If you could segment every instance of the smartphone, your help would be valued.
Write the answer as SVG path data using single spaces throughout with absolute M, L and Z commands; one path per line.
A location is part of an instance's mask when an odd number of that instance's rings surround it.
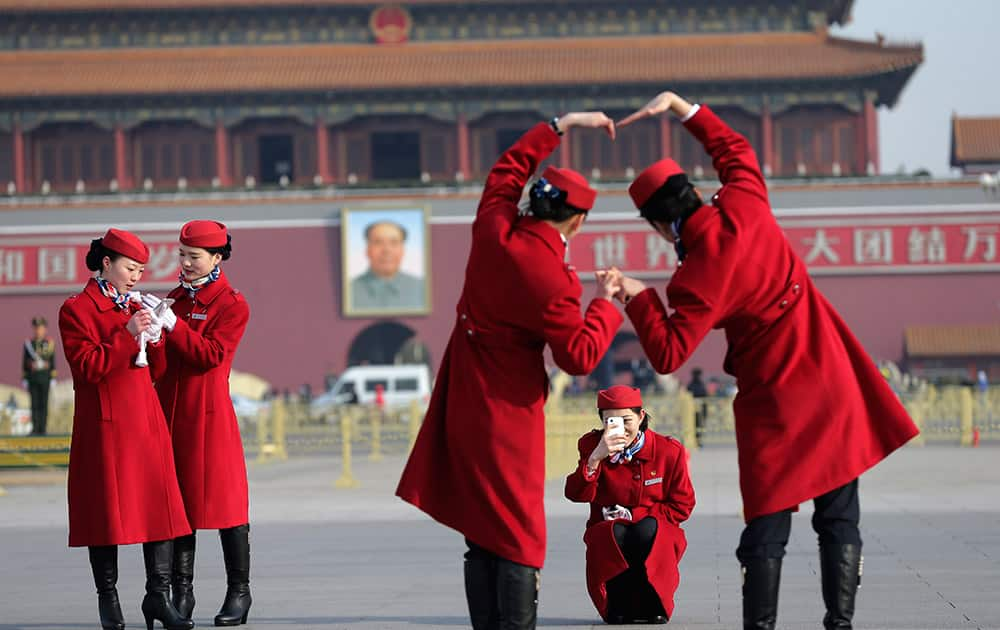
M 609 416 L 605 421 L 608 435 L 624 435 L 625 432 L 624 427 L 624 418 L 620 416 Z

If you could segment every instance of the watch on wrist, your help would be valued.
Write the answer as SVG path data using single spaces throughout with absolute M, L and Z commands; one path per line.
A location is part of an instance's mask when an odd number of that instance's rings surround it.
M 550 127 L 552 128 L 554 132 L 561 136 L 565 133 L 558 127 L 559 117 L 555 115 L 549 122 Z

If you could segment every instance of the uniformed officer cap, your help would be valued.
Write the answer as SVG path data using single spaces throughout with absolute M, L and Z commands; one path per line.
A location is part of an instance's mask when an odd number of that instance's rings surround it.
M 47 326 L 47 321 L 44 317 L 40 316 L 36 316 L 31 319 L 31 325 L 34 327 L 43 326 Z

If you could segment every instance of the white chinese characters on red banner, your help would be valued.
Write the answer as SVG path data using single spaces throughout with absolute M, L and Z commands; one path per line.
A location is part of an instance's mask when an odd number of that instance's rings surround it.
M 0 237 L 0 293 L 72 291 L 81 288 L 93 273 L 86 268 L 85 257 L 89 248 L 89 240 L 85 237 L 68 237 L 64 236 L 42 237 L 33 236 L 29 237 Z M 141 287 L 162 288 L 176 284 L 178 269 L 177 242 L 176 234 L 152 236 L 139 234 L 150 247 L 150 258 L 145 267 Z
M 998 243 L 1000 239 L 1000 222 L 931 222 L 923 220 L 897 221 L 884 224 L 872 223 L 871 218 L 852 226 L 849 221 L 790 221 L 781 226 L 797 254 L 806 262 L 811 272 L 818 274 L 920 273 L 1000 270 Z M 616 226 L 605 231 L 595 224 L 590 226 L 593 231 L 581 233 L 571 243 L 569 261 L 581 275 L 613 266 L 639 276 L 668 276 L 676 266 L 677 259 L 672 245 L 644 226 Z

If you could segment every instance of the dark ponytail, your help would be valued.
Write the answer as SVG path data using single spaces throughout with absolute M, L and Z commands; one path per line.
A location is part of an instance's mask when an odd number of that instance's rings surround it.
M 655 192 L 640 210 L 641 216 L 651 222 L 656 221 L 669 223 L 689 216 L 699 209 L 703 204 L 701 197 L 690 182 L 685 174 L 681 173 L 672 176 Z
M 227 233 L 227 241 L 224 246 L 211 248 L 206 248 L 206 251 L 210 254 L 220 254 L 223 261 L 229 260 L 231 256 L 232 250 L 231 242 L 232 240 L 231 235 Z
M 102 271 L 102 264 L 104 257 L 108 257 L 112 263 L 122 255 L 105 247 L 102 238 L 92 239 L 90 247 L 85 260 L 88 270 L 96 272 Z
M 535 182 L 531 187 L 529 193 L 529 211 L 536 218 L 560 223 L 569 219 L 578 214 L 585 214 L 586 211 L 575 207 L 567 203 L 567 193 L 550 184 L 543 178 Z

